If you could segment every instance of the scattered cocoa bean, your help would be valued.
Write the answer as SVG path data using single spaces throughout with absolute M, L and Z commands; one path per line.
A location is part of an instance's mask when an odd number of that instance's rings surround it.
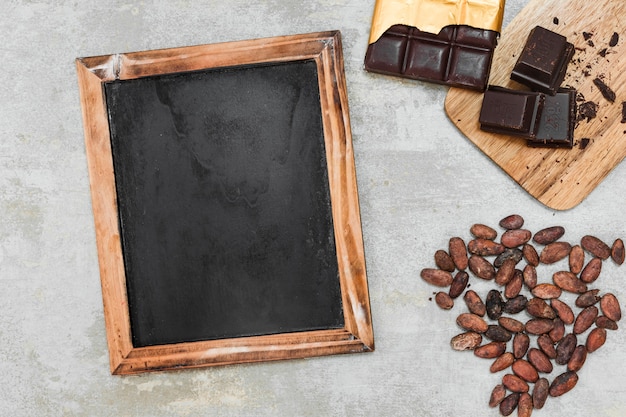
M 524 222 L 523 217 L 517 214 L 513 214 L 508 216 L 507 216 L 499 221 L 499 225 L 503 228 L 508 230 L 519 229 L 523 226 Z
M 522 289 L 523 285 L 523 273 L 519 269 L 515 269 L 512 277 L 506 285 L 505 287 L 504 294 L 507 299 L 511 299 L 519 295 Z
M 497 384 L 494 388 L 491 393 L 489 403 L 489 407 L 493 408 L 499 405 L 506 396 L 506 388 L 501 384 Z
M 500 292 L 496 290 L 490 290 L 487 295 L 485 303 L 486 307 L 487 316 L 492 320 L 497 320 L 502 314 L 502 309 L 504 303 Z
M 481 345 L 482 341 L 482 335 L 476 332 L 468 331 L 455 336 L 451 339 L 451 343 L 452 349 L 459 351 L 473 350 Z
M 608 245 L 598 238 L 594 236 L 588 235 L 584 235 L 581 240 L 581 245 L 583 249 L 595 256 L 604 260 L 610 257 L 611 253 L 611 249 Z
M 565 229 L 560 226 L 554 226 L 545 228 L 535 233 L 532 240 L 539 244 L 546 245 L 554 242 L 561 238 L 565 234 Z
M 505 248 L 501 243 L 496 242 L 492 240 L 484 239 L 474 239 L 469 242 L 467 248 L 470 253 L 475 255 L 484 256 L 491 256 L 498 255 L 504 252 Z
M 556 313 L 548 303 L 544 300 L 540 298 L 534 297 L 527 301 L 526 307 L 526 311 L 531 315 L 536 318 L 554 319 L 556 317 Z
M 541 263 L 548 264 L 552 264 L 557 262 L 563 259 L 569 255 L 571 249 L 571 245 L 566 242 L 559 241 L 548 244 L 544 247 L 539 256 Z
M 453 237 L 449 239 L 449 246 L 448 250 L 451 257 L 457 269 L 461 270 L 465 270 L 468 266 L 468 259 L 466 247 L 465 243 L 463 239 L 459 237 Z
M 518 402 L 517 411 L 517 417 L 531 417 L 533 410 L 533 401 L 531 395 L 527 392 L 525 393 L 521 393 Z
M 489 325 L 488 328 L 484 334 L 487 338 L 493 341 L 507 342 L 512 339 L 512 334 L 500 325 Z
M 469 274 L 463 270 L 459 270 L 455 275 L 449 289 L 448 295 L 454 299 L 461 295 L 467 286 L 469 281 Z
M 472 313 L 463 313 L 458 316 L 456 321 L 458 325 L 464 329 L 469 331 L 473 331 L 479 333 L 483 333 L 487 331 L 488 325 L 486 321 L 481 317 Z
M 548 334 L 552 341 L 556 343 L 560 341 L 564 336 L 566 331 L 565 326 L 563 322 L 560 318 L 556 317 L 558 318 L 553 319 L 554 326 L 553 328 Z
M 502 379 L 502 383 L 509 391 L 516 392 L 528 392 L 529 388 L 528 383 L 518 376 L 513 374 L 505 374 Z
M 598 316 L 599 311 L 596 306 L 592 305 L 581 310 L 575 320 L 573 327 L 573 332 L 576 334 L 580 334 L 584 332 L 592 326 Z
M 602 260 L 594 256 L 587 264 L 583 269 L 580 274 L 580 280 L 585 283 L 591 283 L 595 281 L 599 276 L 601 272 L 602 264 Z
M 473 290 L 467 290 L 464 296 L 464 300 L 470 312 L 479 316 L 482 317 L 486 314 L 486 307 L 479 295 Z
M 589 306 L 594 305 L 600 301 L 600 297 L 598 295 L 600 289 L 593 289 L 579 295 L 575 301 L 575 305 L 580 308 L 584 308 Z
M 550 359 L 544 352 L 539 349 L 535 348 L 529 348 L 527 355 L 528 361 L 533 365 L 538 372 L 547 373 L 551 373 L 553 369 L 552 363 Z
M 583 293 L 587 291 L 587 285 L 579 279 L 576 275 L 569 271 L 558 271 L 553 274 L 553 283 L 564 291 L 575 293 Z
M 604 328 L 608 330 L 617 330 L 618 326 L 616 322 L 612 320 L 605 316 L 600 316 L 596 319 L 595 323 L 597 327 Z
M 524 267 L 523 271 L 523 275 L 524 283 L 528 289 L 532 290 L 537 284 L 537 272 L 535 266 L 528 264 Z
M 500 268 L 496 272 L 494 280 L 496 284 L 502 286 L 507 284 L 511 280 L 513 276 L 515 271 L 515 267 L 516 263 L 513 259 L 508 259 L 503 262 Z
M 452 258 L 446 251 L 440 249 L 435 252 L 434 258 L 436 266 L 440 269 L 449 272 L 453 272 L 456 268 Z
M 515 248 L 524 244 L 528 242 L 531 238 L 532 234 L 529 230 L 523 229 L 515 229 L 511 230 L 504 232 L 500 239 L 502 245 L 503 245 L 507 248 Z
M 528 320 L 525 324 L 525 328 L 527 333 L 534 335 L 539 335 L 546 334 L 552 330 L 554 326 L 553 320 L 542 318 L 535 318 Z
M 597 327 L 592 330 L 588 334 L 585 347 L 586 347 L 588 353 L 591 353 L 603 346 L 606 341 L 607 333 L 606 329 Z
M 523 256 L 523 254 L 521 250 L 517 248 L 507 248 L 504 252 L 497 256 L 493 263 L 496 268 L 500 268 L 505 260 L 509 259 L 513 259 L 516 264 L 520 262 Z
M 530 337 L 525 333 L 516 333 L 513 339 L 512 346 L 513 355 L 516 359 L 520 359 L 524 357 L 529 349 L 530 343 Z
M 549 393 L 549 388 L 550 384 L 548 380 L 542 377 L 535 383 L 532 394 L 533 403 L 534 409 L 541 409 L 544 405 Z
M 555 359 L 555 362 L 560 365 L 565 365 L 570 359 L 577 344 L 577 339 L 576 334 L 570 333 L 565 336 L 559 342 L 556 347 L 556 351 L 557 355 Z
M 492 264 L 483 257 L 479 255 L 474 254 L 470 256 L 468 263 L 469 268 L 474 275 L 479 278 L 486 280 L 490 280 L 494 278 L 496 273 L 495 269 Z
M 454 300 L 448 295 L 449 294 L 442 291 L 440 291 L 436 293 L 435 297 L 435 301 L 437 305 L 441 308 L 445 310 L 450 310 L 454 305 Z
M 621 239 L 617 238 L 614 242 L 611 249 L 611 257 L 616 264 L 621 265 L 624 263 L 625 257 L 625 250 L 624 243 Z
M 552 299 L 561 297 L 562 290 L 559 286 L 552 284 L 546 283 L 542 283 L 535 286 L 531 291 L 534 296 L 541 299 Z
M 503 316 L 498 319 L 498 323 L 504 328 L 509 331 L 513 333 L 519 333 L 523 332 L 525 328 L 523 323 L 515 319 L 509 317 L 505 317 Z
M 421 278 L 430 284 L 440 287 L 448 287 L 452 282 L 453 278 L 450 272 L 432 268 L 424 268 L 421 272 Z
M 529 265 L 535 266 L 535 267 L 539 265 L 539 255 L 533 245 L 527 243 L 523 245 L 522 249 L 522 253 L 523 257 Z
M 498 357 L 503 354 L 506 350 L 506 342 L 490 342 L 474 349 L 475 356 L 486 359 L 494 359 Z
M 519 400 L 521 394 L 517 392 L 513 392 L 505 397 L 499 404 L 499 411 L 502 416 L 508 416 L 512 414 L 515 410 L 518 404 Z
M 584 265 L 585 259 L 585 254 L 583 248 L 579 245 L 574 245 L 571 249 L 569 255 L 569 260 L 568 260 L 570 272 L 577 274 L 581 272 Z
M 508 314 L 516 314 L 522 311 L 526 308 L 527 302 L 528 300 L 526 296 L 522 295 L 519 295 L 510 299 L 505 302 L 501 303 L 501 311 Z
M 573 312 L 571 308 L 567 304 L 562 301 L 558 299 L 551 299 L 550 302 L 551 307 L 555 310 L 559 318 L 567 325 L 574 323 L 575 317 Z
M 570 371 L 566 371 L 555 378 L 551 384 L 549 390 L 549 395 L 553 397 L 561 396 L 562 395 L 574 388 L 574 387 L 578 381 L 578 376 L 576 372 Z
M 513 373 L 525 381 L 533 383 L 537 381 L 539 377 L 538 373 L 536 369 L 532 364 L 527 361 L 523 359 L 517 359 L 511 366 Z
M 554 343 L 551 339 L 547 334 L 542 334 L 537 339 L 537 344 L 540 350 L 544 353 L 551 359 L 555 359 L 557 355 L 556 349 Z
M 600 303 L 600 307 L 604 315 L 611 320 L 618 322 L 621 318 L 622 314 L 619 302 L 615 296 L 615 295 L 611 293 L 607 293 L 601 297 Z
M 581 369 L 584 364 L 586 360 L 587 354 L 587 349 L 585 345 L 578 345 L 574 350 L 572 354 L 570 359 L 567 364 L 567 369 L 570 371 L 577 372 Z
M 497 231 L 489 226 L 482 224 L 473 224 L 470 229 L 470 233 L 476 238 L 481 239 L 494 240 L 497 236 Z
M 515 362 L 515 358 L 511 352 L 506 352 L 501 355 L 491 364 L 490 368 L 490 372 L 495 373 L 503 370 L 511 366 Z

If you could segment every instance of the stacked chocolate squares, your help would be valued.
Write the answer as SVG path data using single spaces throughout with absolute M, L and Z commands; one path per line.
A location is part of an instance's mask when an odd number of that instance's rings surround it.
M 489 85 L 485 92 L 479 119 L 481 129 L 489 132 L 524 137 L 530 147 L 545 147 L 572 148 L 574 125 L 576 117 L 576 89 L 560 87 L 564 79 L 568 64 L 574 54 L 574 46 L 563 36 L 537 25 L 531 32 L 509 78 L 531 88 L 530 92 Z

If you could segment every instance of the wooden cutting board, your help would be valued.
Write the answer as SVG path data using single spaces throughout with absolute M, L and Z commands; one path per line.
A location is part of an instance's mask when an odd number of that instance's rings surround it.
M 577 89 L 579 94 L 578 104 L 589 101 L 597 103 L 597 117 L 578 121 L 575 129 L 573 149 L 528 148 L 522 138 L 486 133 L 480 130 L 478 120 L 483 94 L 456 88 L 449 89 L 445 103 L 445 110 L 451 121 L 477 146 L 528 192 L 546 206 L 558 210 L 566 210 L 574 207 L 586 198 L 589 194 L 626 155 L 626 123 L 622 123 L 622 102 L 626 100 L 626 4 L 625 0 L 531 0 L 502 32 L 494 57 L 489 84 L 518 89 L 527 89 L 510 79 L 510 74 L 532 28 L 538 25 L 566 36 L 576 49 L 563 84 Z M 614 104 L 605 99 L 592 81 L 597 77 L 601 78 L 616 94 Z M 614 33 L 620 38 L 615 46 L 608 46 Z

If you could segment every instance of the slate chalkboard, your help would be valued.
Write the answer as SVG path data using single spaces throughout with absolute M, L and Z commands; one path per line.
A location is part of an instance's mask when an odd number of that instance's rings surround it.
M 330 31 L 184 47 L 78 58 L 76 64 L 83 119 L 110 366 L 113 375 L 373 351 L 374 344 L 340 32 Z
M 105 83 L 132 332 L 134 346 L 140 346 L 340 327 L 344 325 L 333 227 L 316 64 L 311 60 L 270 65 L 248 66 L 150 77 Z

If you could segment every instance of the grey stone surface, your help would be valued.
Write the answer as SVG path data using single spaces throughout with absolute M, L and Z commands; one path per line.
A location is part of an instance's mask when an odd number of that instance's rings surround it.
M 490 362 L 448 349 L 449 339 L 458 332 L 452 313 L 439 310 L 430 299 L 433 289 L 419 279 L 420 268 L 433 265 L 432 254 L 456 234 L 468 238 L 470 225 L 479 222 L 496 225 L 499 219 L 514 212 L 523 214 L 532 230 L 556 224 L 565 226 L 570 241 L 590 232 L 608 241 L 625 236 L 624 205 L 626 166 L 620 164 L 584 202 L 570 211 L 554 212 L 532 198 L 456 130 L 444 113 L 445 87 L 367 74 L 362 67 L 375 0 L 145 1 L 62 1 L 12 0 L 4 4 L 0 19 L 2 78 L 0 98 L 0 415 L 5 416 L 472 416 L 499 415 L 486 406 L 491 389 L 501 378 L 488 372 Z M 318 31 L 338 28 L 342 31 L 371 301 L 377 349 L 373 353 L 121 377 L 109 374 L 97 256 L 74 60 L 78 57 Z M 537 415 L 597 416 L 614 417 L 626 415 L 625 334 L 623 328 L 610 334 L 606 346 L 589 357 L 574 393 L 552 400 Z M 602 287 L 626 301 L 624 272 L 611 264 L 604 272 Z M 525 5 L 525 0 L 508 0 L 505 24 Z

